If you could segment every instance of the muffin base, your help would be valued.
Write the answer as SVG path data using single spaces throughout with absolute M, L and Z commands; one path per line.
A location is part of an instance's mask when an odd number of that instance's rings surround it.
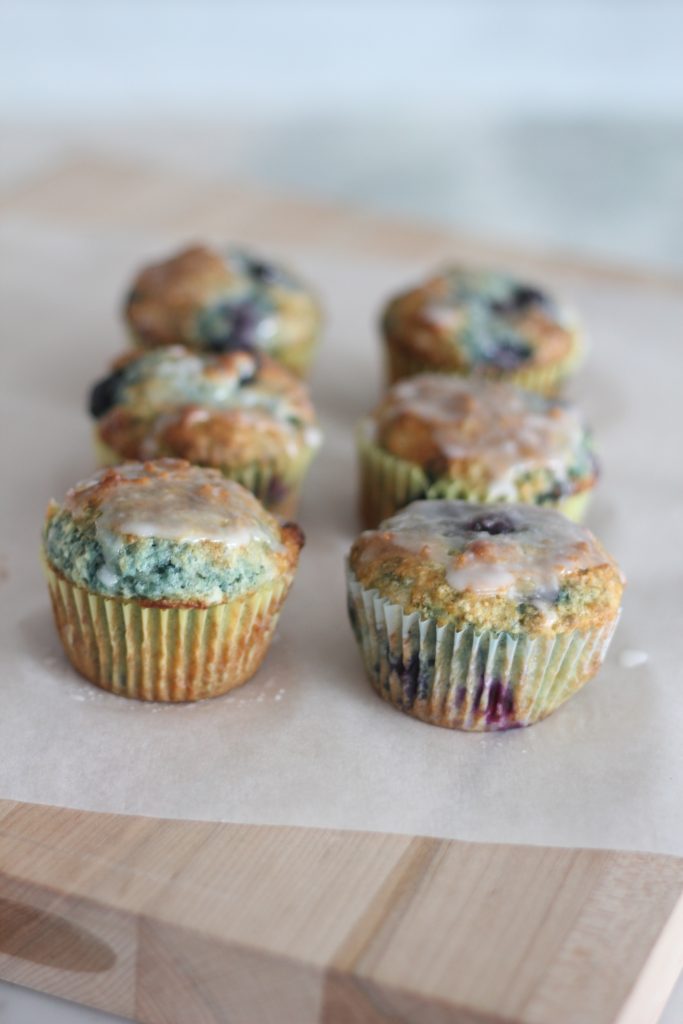
M 432 725 L 474 732 L 498 731 L 531 725 L 545 718 L 577 692 L 595 674 L 602 663 L 619 617 L 596 629 L 545 636 L 516 635 L 467 627 L 458 631 L 451 625 L 439 626 L 434 619 L 420 617 L 417 612 L 405 614 L 401 608 L 380 597 L 377 591 L 364 589 L 347 566 L 348 605 L 351 622 L 369 680 L 379 696 L 403 712 Z
M 448 480 L 430 481 L 421 467 L 386 452 L 368 438 L 362 421 L 357 434 L 357 442 L 360 476 L 360 515 L 364 528 L 371 529 L 415 500 L 429 498 L 459 499 L 467 501 L 488 502 L 486 494 L 472 492 L 461 482 Z M 574 521 L 580 522 L 584 516 L 592 494 L 593 486 L 558 500 L 543 502 L 543 507 L 555 509 Z M 491 504 L 501 503 L 497 500 Z
M 177 702 L 195 701 L 221 695 L 243 684 L 256 672 L 268 649 L 291 579 L 281 579 L 244 597 L 205 607 L 161 607 L 95 594 L 70 582 L 43 559 L 56 625 L 67 656 L 76 670 L 95 685 L 114 694 L 146 701 Z
M 253 464 L 243 467 L 233 468 L 223 465 L 211 466 L 221 471 L 224 476 L 239 483 L 254 494 L 271 513 L 285 519 L 293 518 L 297 513 L 303 481 L 315 453 L 315 448 L 306 448 L 284 468 L 276 470 L 272 465 L 263 465 Z M 99 467 L 115 466 L 127 460 L 103 441 L 95 427 L 94 443 L 96 457 Z
M 433 363 L 407 353 L 387 336 L 385 343 L 388 383 L 392 384 L 401 379 L 428 372 L 437 373 L 450 373 L 462 376 L 480 375 L 495 380 L 507 381 L 519 387 L 551 397 L 559 392 L 566 378 L 575 371 L 582 358 L 582 345 L 578 336 L 574 336 L 572 349 L 564 359 L 550 366 L 522 369 L 515 371 L 501 371 L 494 368 L 472 372 L 455 366 Z

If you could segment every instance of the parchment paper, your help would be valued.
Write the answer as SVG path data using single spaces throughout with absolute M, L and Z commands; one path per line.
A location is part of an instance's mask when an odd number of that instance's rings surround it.
M 0 696 L 0 797 L 147 815 L 426 833 L 455 838 L 646 849 L 683 854 L 683 693 L 681 687 L 681 546 L 682 530 L 681 447 L 683 292 L 571 274 L 544 277 L 568 291 L 590 326 L 594 349 L 574 388 L 594 425 L 605 472 L 588 522 L 621 562 L 629 581 L 623 617 L 603 671 L 583 692 L 548 720 L 530 729 L 497 735 L 469 735 L 430 727 L 404 716 L 377 698 L 366 682 L 345 612 L 342 560 L 357 529 L 352 424 L 378 398 L 381 356 L 375 334 L 376 311 L 384 296 L 426 268 L 409 260 L 335 256 L 333 237 L 326 248 L 290 245 L 287 256 L 319 285 L 329 314 L 328 333 L 312 384 L 326 439 L 309 478 L 300 518 L 309 541 L 271 653 L 254 680 L 225 698 L 192 706 L 143 705 L 105 694 L 79 678 L 65 660 L 55 631 L 37 554 L 44 504 L 94 468 L 84 397 L 91 383 L 125 344 L 114 306 L 133 266 L 167 248 L 169 239 L 119 230 L 95 234 L 46 227 L 21 216 L 2 227 L 1 371 Z

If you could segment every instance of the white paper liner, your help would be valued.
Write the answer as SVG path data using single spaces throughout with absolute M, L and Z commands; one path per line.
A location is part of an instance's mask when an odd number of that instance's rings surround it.
M 619 617 L 593 630 L 532 637 L 469 627 L 457 631 L 452 625 L 439 626 L 434 620 L 421 618 L 417 612 L 407 614 L 374 591 L 363 588 L 347 567 L 349 613 L 370 682 L 381 697 L 403 711 L 431 724 L 471 731 L 495 731 L 530 725 L 549 715 L 574 694 L 596 673 L 604 658 Z

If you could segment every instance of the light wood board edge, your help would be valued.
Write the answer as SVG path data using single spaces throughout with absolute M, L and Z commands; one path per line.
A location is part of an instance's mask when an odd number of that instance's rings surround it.
M 683 860 L 657 855 L 468 843 L 397 835 L 150 819 L 0 802 L 0 977 L 152 1024 L 243 1022 L 247 1024 L 385 1024 L 389 1021 L 427 1024 L 655 1024 L 683 964 Z

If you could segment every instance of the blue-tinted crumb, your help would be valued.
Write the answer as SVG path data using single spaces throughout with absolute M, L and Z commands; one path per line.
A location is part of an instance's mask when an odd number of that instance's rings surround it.
M 272 571 L 269 560 L 255 546 L 239 556 L 221 561 L 209 545 L 150 537 L 137 539 L 124 543 L 123 538 L 108 538 L 105 544 L 98 535 L 94 519 L 76 522 L 68 511 L 62 509 L 50 519 L 44 534 L 45 553 L 51 565 L 73 583 L 95 593 L 107 596 L 158 601 L 212 602 L 245 594 L 269 579 Z

